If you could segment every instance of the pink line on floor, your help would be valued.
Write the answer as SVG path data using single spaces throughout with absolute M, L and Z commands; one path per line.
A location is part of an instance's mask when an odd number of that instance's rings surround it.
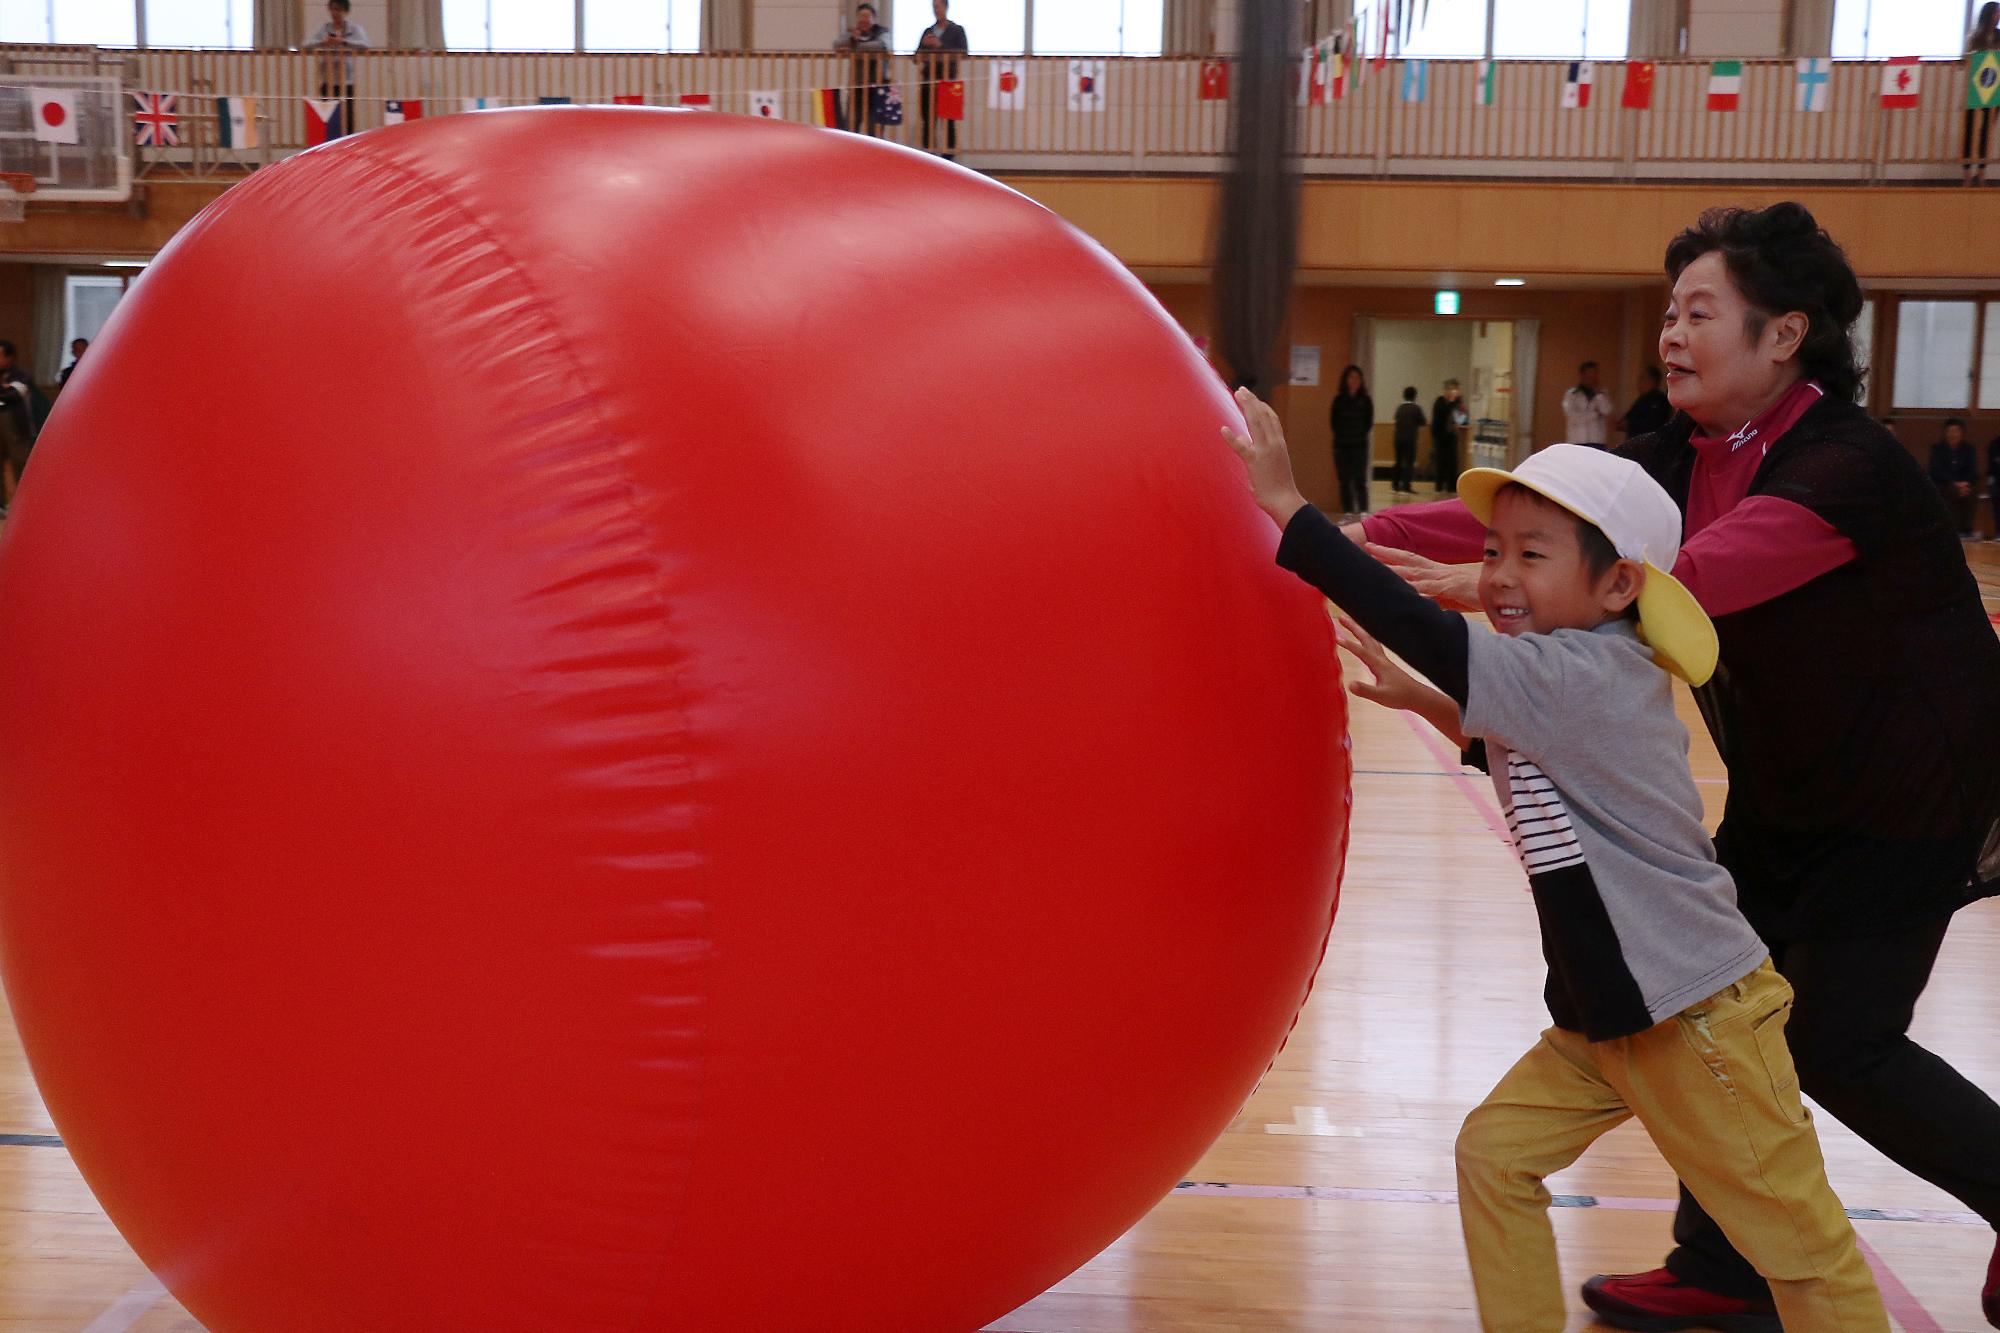
M 84 1328 L 83 1333 L 124 1333 L 166 1295 L 165 1287 L 149 1274 L 135 1285 Z
M 1920 1302 L 1900 1280 L 1882 1257 L 1857 1233 L 1857 1243 L 1861 1253 L 1872 1269 L 1887 1311 L 1906 1333 L 1943 1333 L 1942 1327 L 1930 1315 Z
M 1412 714 L 1403 712 L 1404 720 L 1481 816 L 1485 823 L 1512 853 L 1513 845 L 1503 817 L 1481 784 L 1464 772 L 1458 756 L 1435 731 Z

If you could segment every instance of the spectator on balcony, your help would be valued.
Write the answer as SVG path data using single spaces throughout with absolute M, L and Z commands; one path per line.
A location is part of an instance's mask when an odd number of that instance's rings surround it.
M 935 23 L 924 31 L 916 51 L 920 73 L 920 105 L 924 149 L 954 160 L 957 145 L 956 120 L 937 120 L 934 115 L 938 91 L 943 83 L 960 79 L 960 55 L 970 50 L 965 28 L 947 18 L 948 0 L 931 0 Z
M 2000 543 L 2000 437 L 1995 437 L 1989 444 L 1986 473 L 1986 492 L 1992 524 L 1989 540 Z
M 1648 434 L 1666 425 L 1673 417 L 1674 411 L 1667 396 L 1662 390 L 1662 374 L 1658 367 L 1648 365 L 1643 371 L 1648 387 L 1640 394 L 1617 424 L 1629 437 Z
M 343 103 L 342 129 L 346 133 L 355 133 L 354 70 L 353 51 L 369 49 L 370 42 L 364 28 L 350 20 L 351 0 L 328 0 L 329 20 L 318 27 L 306 44 L 306 49 L 319 52 L 318 66 L 319 94 L 321 98 L 340 98 Z
M 70 349 L 72 360 L 60 373 L 59 388 L 66 388 L 71 375 L 77 367 L 84 352 L 89 347 L 89 340 L 84 338 L 77 338 L 72 341 Z
M 1938 487 L 1954 527 L 1962 539 L 1973 534 L 1975 502 L 1973 489 L 1977 476 L 1977 459 L 1975 447 L 1967 440 L 1964 422 L 1956 417 L 1946 420 L 1942 438 L 1932 446 L 1928 469 L 1931 480 Z
M 1430 421 L 1436 491 L 1441 494 L 1455 494 L 1459 470 L 1460 428 L 1469 421 L 1461 401 L 1459 381 L 1447 378 L 1440 396 L 1434 400 Z
M 852 24 L 835 40 L 834 50 L 853 52 L 852 72 L 847 97 L 849 106 L 843 120 L 850 130 L 879 137 L 883 125 L 876 112 L 876 90 L 887 83 L 890 31 L 878 22 L 875 6 L 861 3 Z
M 1565 442 L 1604 446 L 1608 443 L 1608 427 L 1615 413 L 1615 403 L 1600 387 L 1599 369 L 1596 361 L 1586 360 L 1579 367 L 1579 382 L 1563 394 L 1562 407 L 1566 422 Z
M 1988 106 L 1965 110 L 1962 148 L 1964 184 L 1973 185 L 1984 182 L 1995 108 Z M 1966 41 L 1966 55 L 1971 56 L 1981 52 L 2000 50 L 2000 0 L 1989 0 L 1981 6 L 1975 26 Z M 1978 152 L 1975 157 L 1975 128 Z
M 1368 489 L 1375 413 L 1372 398 L 1367 390 L 1364 373 L 1358 365 L 1349 365 L 1343 370 L 1339 389 L 1330 407 L 1330 423 L 1341 510 L 1351 519 L 1366 516 L 1369 506 Z

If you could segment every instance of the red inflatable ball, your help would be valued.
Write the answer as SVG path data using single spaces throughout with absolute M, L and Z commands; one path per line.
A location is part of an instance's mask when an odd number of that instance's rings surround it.
M 979 1327 L 1072 1271 L 1160 1200 L 1241 1107 L 1305 998 L 1330 923 L 1345 832 L 1344 706 L 1319 601 L 1271 562 L 1275 537 L 1217 432 L 1234 407 L 1180 330 L 1112 259 L 1046 210 L 977 175 L 880 142 L 792 125 L 660 110 L 573 108 L 458 115 L 367 133 L 254 174 L 186 228 L 127 297 L 51 417 L 0 550 L 0 964 L 41 1091 L 83 1175 L 144 1262 L 215 1333 L 690 1330 L 934 1333 Z

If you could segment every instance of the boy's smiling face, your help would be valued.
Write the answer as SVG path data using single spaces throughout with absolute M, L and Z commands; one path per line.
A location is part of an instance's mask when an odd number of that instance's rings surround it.
M 1578 517 L 1520 485 L 1509 485 L 1496 495 L 1479 580 L 1480 604 L 1493 625 L 1505 634 L 1549 633 L 1562 628 L 1591 629 L 1624 613 L 1637 595 L 1645 573 L 1636 561 L 1620 559 L 1594 577 L 1580 541 Z

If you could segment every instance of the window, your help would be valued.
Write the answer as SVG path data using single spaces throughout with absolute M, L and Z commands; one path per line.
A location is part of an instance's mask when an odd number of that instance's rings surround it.
M 1034 9 L 1033 49 L 1036 53 L 1094 55 L 1160 55 L 1163 46 L 1164 0 L 1039 0 Z
M 70 343 L 79 338 L 94 340 L 124 292 L 127 280 L 123 275 L 73 275 L 65 278 L 65 317 L 63 351 L 66 362 Z
M 1485 55 L 1487 0 L 1431 0 L 1420 21 L 1412 23 L 1408 43 L 1402 47 L 1401 54 L 1418 58 L 1476 58 Z
M 576 6 L 571 3 L 553 3 L 549 0 L 443 0 L 443 17 L 447 49 L 461 50 L 530 51 L 574 51 L 576 44 Z
M 1630 0 L 1493 0 L 1493 54 L 1495 58 L 1625 60 L 1629 49 Z
M 1926 0 L 1920 4 L 1904 0 L 1835 0 L 1832 51 L 1836 59 L 1879 59 L 1910 56 L 1958 57 L 1962 52 L 1966 11 L 1956 0 Z
M 0 4 L 0 41 L 121 46 L 137 45 L 137 12 L 135 0 L 7 0 Z
M 700 50 L 700 0 L 586 0 L 584 7 L 584 48 L 593 51 L 667 51 L 690 52 Z
M 1009 55 L 1020 54 L 1027 50 L 1027 0 L 981 0 L 976 4 L 961 0 L 949 17 L 966 28 L 971 53 Z M 895 6 L 892 25 L 892 47 L 899 52 L 907 53 L 916 50 L 922 34 L 934 21 L 929 0 L 900 0 Z M 1040 5 L 1062 4 L 1067 0 L 1040 0 Z
M 254 44 L 253 0 L 146 0 L 147 40 L 149 47 L 248 48 Z
M 1856 363 L 1863 371 L 1867 388 L 1862 400 L 1865 404 L 1876 396 L 1876 387 L 1882 383 L 1883 377 L 1877 373 L 1873 363 L 1873 343 L 1875 304 L 1872 299 L 1865 299 L 1861 313 L 1849 333 Z
M 1969 407 L 1977 303 L 1969 300 L 1903 300 L 1898 306 L 1892 407 L 1899 409 L 1963 410 Z

